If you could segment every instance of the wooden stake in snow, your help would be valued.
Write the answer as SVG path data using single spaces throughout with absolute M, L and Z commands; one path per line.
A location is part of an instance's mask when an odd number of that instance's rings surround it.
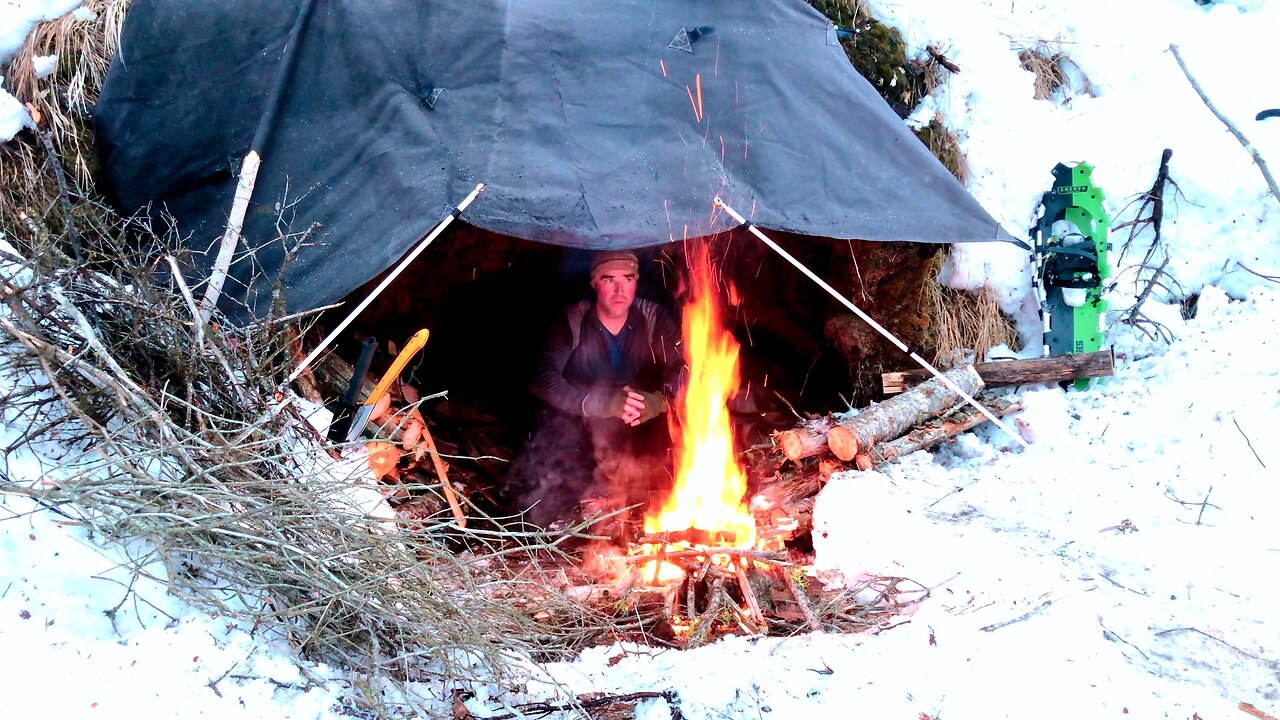
M 960 396 L 971 405 L 976 408 L 1017 443 L 1025 448 L 1029 447 L 1028 443 L 961 388 L 957 387 L 936 368 L 877 322 L 782 248 L 730 206 L 717 196 L 714 201 L 715 206 L 722 209 L 773 250 L 789 262 L 860 318 Z
M 844 461 L 854 460 L 859 454 L 867 454 L 879 441 L 901 437 L 921 422 L 940 415 L 950 408 L 962 402 L 961 394 L 973 395 L 983 387 L 983 382 L 972 365 L 967 365 L 962 368 L 951 371 L 876 405 L 867 408 L 851 419 L 842 421 L 833 426 L 828 435 L 828 443 L 834 455 Z M 962 387 L 962 393 L 953 392 L 949 386 Z
M 218 301 L 237 248 L 249 202 L 252 196 L 261 162 L 261 153 L 266 143 L 296 56 L 300 35 L 308 20 L 314 0 L 306 0 L 299 11 L 277 69 L 276 75 L 248 152 L 243 160 L 237 185 L 227 223 L 205 290 L 200 309 L 200 321 L 207 324 Z

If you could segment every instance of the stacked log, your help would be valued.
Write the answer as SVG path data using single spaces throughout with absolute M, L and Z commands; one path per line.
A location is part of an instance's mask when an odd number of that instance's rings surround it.
M 1069 381 L 1074 379 L 1104 377 L 1114 375 L 1114 353 L 1110 348 L 1101 351 L 1063 356 L 981 363 L 974 366 L 986 387 L 1005 387 L 1019 385 Z M 922 368 L 908 371 L 888 372 L 882 374 L 882 389 L 885 396 L 899 393 L 930 378 L 931 374 Z
M 774 434 L 775 451 L 781 455 L 779 468 L 750 501 L 764 535 L 786 541 L 810 533 L 815 497 L 833 473 L 854 466 L 863 471 L 888 463 L 913 452 L 938 445 L 988 420 L 942 381 L 935 377 L 850 417 L 829 416 L 806 420 L 793 429 Z M 944 373 L 946 379 L 972 397 L 984 388 L 984 381 L 972 364 Z M 1022 406 L 1010 400 L 979 396 L 978 400 L 997 418 L 1016 411 Z
M 860 454 L 867 454 L 876 443 L 899 437 L 921 422 L 940 415 L 964 400 L 940 379 L 935 378 L 867 409 L 850 419 L 841 421 L 832 426 L 827 438 L 832 454 L 844 461 L 852 461 Z M 943 374 L 945 378 L 971 396 L 983 387 L 983 381 L 971 364 Z

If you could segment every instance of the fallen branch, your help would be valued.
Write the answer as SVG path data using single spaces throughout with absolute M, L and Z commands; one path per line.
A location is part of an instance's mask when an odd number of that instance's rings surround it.
M 810 630 L 817 632 L 821 630 L 821 626 L 814 612 L 812 604 L 807 595 L 788 571 L 782 569 L 781 573 L 788 589 L 794 598 L 802 613 Z
M 1255 163 L 1259 168 L 1273 196 L 1280 203 L 1280 188 L 1271 174 L 1264 160 L 1255 148 L 1234 124 L 1219 111 L 1208 98 L 1198 83 L 1191 74 L 1175 44 L 1171 44 L 1169 48 L 1187 79 L 1206 106 L 1228 129 L 1250 155 Z
M 1265 712 L 1250 703 L 1244 702 L 1240 702 L 1238 705 L 1238 709 L 1261 720 L 1279 720 L 1274 716 Z
M 1013 619 L 982 627 L 979 631 L 988 632 L 992 632 L 998 629 L 1027 620 L 1052 605 L 1053 600 L 1045 600 L 1040 604 L 1033 608 L 1029 611 Z
M 667 702 L 672 720 L 682 720 L 683 716 L 678 705 L 678 696 L 673 689 L 659 692 L 638 692 L 619 695 L 606 695 L 595 697 L 581 697 L 571 703 L 528 703 L 517 706 L 520 713 L 512 712 L 488 716 L 480 716 L 469 713 L 455 715 L 460 718 L 470 718 L 474 720 L 510 720 L 517 717 L 544 716 L 554 713 L 606 708 L 621 704 L 634 703 L 640 700 L 653 699 L 663 699 Z

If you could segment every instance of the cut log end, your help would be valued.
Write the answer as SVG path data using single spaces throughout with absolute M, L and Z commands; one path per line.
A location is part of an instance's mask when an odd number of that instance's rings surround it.
M 786 457 L 792 461 L 796 461 L 802 458 L 803 444 L 798 431 L 792 430 L 778 433 L 777 438 L 778 446 Z
M 841 460 L 847 462 L 854 460 L 858 453 L 858 440 L 852 431 L 839 425 L 835 425 L 828 433 L 827 442 L 832 453 Z

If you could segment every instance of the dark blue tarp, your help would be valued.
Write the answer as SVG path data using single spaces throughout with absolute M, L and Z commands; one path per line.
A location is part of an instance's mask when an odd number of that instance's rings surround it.
M 505 235 L 580 248 L 640 247 L 712 233 L 729 225 L 711 211 L 717 193 L 762 227 L 815 236 L 891 241 L 958 242 L 1010 239 L 850 66 L 827 19 L 800 0 L 469 0 L 462 2 L 394 0 L 135 0 L 94 113 L 109 188 L 123 210 L 166 208 L 196 254 L 193 278 L 203 278 L 228 215 L 240 162 L 257 137 L 263 162 L 222 308 L 239 321 L 264 312 L 292 241 L 280 234 L 317 228 L 287 262 L 282 286 L 289 310 L 308 309 L 336 301 L 393 264 L 480 181 L 489 187 L 461 218 L 467 223 Z

